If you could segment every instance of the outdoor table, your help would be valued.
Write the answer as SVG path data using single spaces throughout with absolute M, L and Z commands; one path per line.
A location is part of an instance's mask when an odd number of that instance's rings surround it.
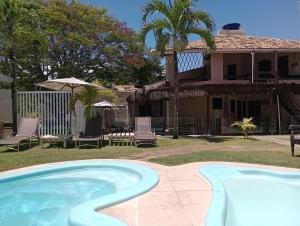
M 109 143 L 109 145 L 112 145 L 113 142 L 118 141 L 123 143 L 127 143 L 127 144 L 129 143 L 130 145 L 134 145 L 134 133 L 130 132 L 123 132 L 119 133 L 112 133 L 108 135 Z
M 46 143 L 56 143 L 63 142 L 63 147 L 66 148 L 67 146 L 67 142 L 72 139 L 72 135 L 44 135 L 46 136 L 41 136 L 40 139 L 40 143 L 43 149 L 43 144 Z

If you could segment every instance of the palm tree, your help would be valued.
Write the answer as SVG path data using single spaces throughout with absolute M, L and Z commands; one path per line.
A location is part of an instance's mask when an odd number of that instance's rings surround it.
M 188 37 L 193 34 L 198 36 L 205 41 L 209 50 L 214 50 L 214 40 L 212 32 L 214 31 L 215 25 L 213 19 L 205 12 L 194 9 L 195 5 L 195 0 L 169 0 L 167 3 L 163 0 L 152 0 L 144 5 L 143 10 L 143 27 L 141 31 L 141 36 L 144 42 L 148 33 L 152 31 L 154 34 L 156 41 L 156 50 L 163 55 L 167 47 L 172 51 L 172 58 L 174 69 L 175 82 L 174 89 L 174 131 L 173 138 L 177 140 L 178 136 L 178 71 L 177 52 L 183 50 L 188 43 Z
M 75 105 L 77 101 L 79 101 L 85 106 L 85 110 L 84 113 L 87 119 L 92 117 L 92 112 L 93 106 L 96 102 L 104 99 L 109 101 L 114 102 L 117 100 L 117 96 L 115 92 L 109 89 L 100 90 L 92 86 L 88 86 L 80 92 L 75 94 L 71 102 L 71 109 L 74 113 L 75 111 Z
M 249 133 L 257 128 L 258 127 L 254 124 L 253 119 L 252 117 L 248 118 L 243 118 L 241 121 L 237 121 L 232 124 L 231 123 L 231 127 L 235 127 L 239 129 L 244 135 L 244 138 L 247 138 Z

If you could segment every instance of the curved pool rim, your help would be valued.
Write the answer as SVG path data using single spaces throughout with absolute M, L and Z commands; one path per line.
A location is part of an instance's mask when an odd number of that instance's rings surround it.
M 300 172 L 284 172 L 267 169 L 253 167 L 244 167 L 232 166 L 217 164 L 210 165 L 204 166 L 199 169 L 200 174 L 204 176 L 208 181 L 212 187 L 213 193 L 211 202 L 205 221 L 205 226 L 223 226 L 225 225 L 227 210 L 227 197 L 225 188 L 220 178 L 240 177 L 244 174 L 257 174 L 261 176 L 267 176 L 271 178 L 276 181 L 283 181 L 287 179 L 300 179 Z
M 136 174 L 141 180 L 133 187 L 108 195 L 85 202 L 73 207 L 69 214 L 68 225 L 71 226 L 92 226 L 96 225 L 103 226 L 127 226 L 125 223 L 118 219 L 107 215 L 102 214 L 97 211 L 123 202 L 145 193 L 155 187 L 159 181 L 159 175 L 152 169 L 143 165 L 129 162 L 114 160 L 84 160 L 82 161 L 77 161 L 61 162 L 53 164 L 40 165 L 36 168 L 32 169 L 31 167 L 20 169 L 19 168 L 15 174 L 14 170 L 7 173 L 0 173 L 0 182 L 7 182 L 15 180 L 48 174 L 50 173 L 61 172 L 69 170 L 79 169 L 89 167 L 111 167 L 116 169 L 123 170 Z

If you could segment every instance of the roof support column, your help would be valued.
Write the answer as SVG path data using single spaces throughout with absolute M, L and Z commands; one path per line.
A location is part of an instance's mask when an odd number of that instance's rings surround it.
M 169 129 L 170 125 L 170 103 L 169 99 L 166 99 L 165 102 L 165 125 L 166 129 Z
M 276 81 L 278 82 L 278 52 L 276 51 L 274 51 L 274 72 Z
M 206 98 L 207 101 L 206 106 L 207 110 L 206 114 L 207 112 L 206 121 L 207 119 L 206 124 L 206 131 L 207 135 L 210 134 L 210 97 L 208 92 Z
M 255 55 L 254 51 L 251 51 L 251 58 L 252 64 L 251 68 L 252 66 L 251 75 L 251 83 L 254 83 L 255 69 Z

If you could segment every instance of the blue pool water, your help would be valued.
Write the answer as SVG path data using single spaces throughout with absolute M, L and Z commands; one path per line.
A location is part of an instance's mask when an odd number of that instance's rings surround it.
M 59 226 L 76 225 L 78 221 L 83 221 L 87 218 L 85 222 L 89 225 L 88 213 L 83 215 L 82 219 L 75 219 L 80 215 L 75 213 L 73 219 L 68 218 L 74 207 L 91 203 L 97 201 L 100 208 L 102 200 L 106 202 L 104 206 L 108 206 L 117 202 L 125 200 L 150 189 L 157 183 L 157 176 L 149 169 L 145 167 L 130 164 L 110 163 L 100 163 L 96 164 L 73 164 L 68 167 L 57 168 L 14 177 L 0 179 L 0 226 Z M 90 208 L 86 206 L 82 209 L 77 211 L 81 214 Z M 100 219 L 91 218 L 91 221 L 97 220 L 101 221 L 100 214 L 94 215 Z M 90 204 L 91 209 L 95 211 L 97 206 Z M 144 177 L 148 178 L 148 182 L 144 180 Z M 94 214 L 90 213 L 91 217 Z
M 207 166 L 199 170 L 211 183 L 214 191 L 213 200 L 206 221 L 206 226 L 294 226 L 300 226 L 300 174 L 293 173 L 293 174 L 278 173 L 265 170 L 245 169 L 214 165 L 216 166 Z

